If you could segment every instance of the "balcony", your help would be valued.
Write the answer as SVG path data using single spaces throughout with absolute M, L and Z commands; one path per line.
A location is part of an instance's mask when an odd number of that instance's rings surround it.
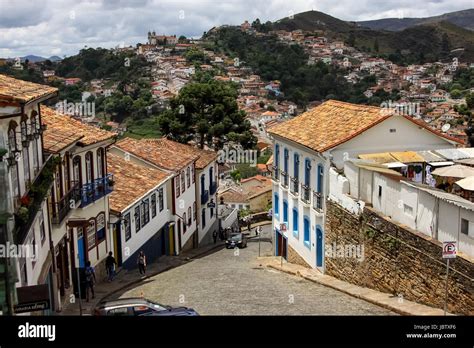
M 208 190 L 204 190 L 201 194 L 201 205 L 203 205 L 207 203 L 209 199 L 209 192 Z
M 293 195 L 297 196 L 299 192 L 299 182 L 298 178 L 293 177 L 292 179 L 291 177 L 291 184 L 290 191 Z
M 281 173 L 282 181 L 282 185 L 284 188 L 288 188 L 289 177 L 287 172 L 282 171 Z
M 211 196 L 215 194 L 217 190 L 217 181 L 215 180 L 211 182 L 210 187 L 210 194 Z
M 272 180 L 276 182 L 279 182 L 280 178 L 280 171 L 278 167 L 273 167 L 272 174 Z
M 323 211 L 323 200 L 322 193 L 314 191 L 313 192 L 313 209 L 320 213 L 324 212 Z
M 15 243 L 22 243 L 27 235 L 36 216 L 53 184 L 54 176 L 54 169 L 57 164 L 59 159 L 52 156 L 49 156 L 45 161 L 33 183 L 30 186 L 26 195 L 21 198 L 21 206 L 15 211 L 15 231 L 14 235 Z
M 114 183 L 113 178 L 113 174 L 109 174 L 105 177 L 96 179 L 93 183 L 89 183 L 82 186 L 81 191 L 81 209 L 96 201 L 102 198 L 113 191 L 113 187 Z
M 311 200 L 310 193 L 310 187 L 302 183 L 301 186 L 301 199 L 304 203 L 309 204 L 310 204 L 310 198 Z
M 64 196 L 60 201 L 53 204 L 52 211 L 52 223 L 57 225 L 61 223 L 71 210 L 78 207 L 81 201 L 81 191 L 80 187 L 79 182 L 72 182 L 73 186 Z

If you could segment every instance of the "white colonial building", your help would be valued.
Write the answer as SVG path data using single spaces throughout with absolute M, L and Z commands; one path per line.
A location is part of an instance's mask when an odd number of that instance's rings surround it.
M 274 144 L 273 175 L 273 219 L 275 254 L 280 255 L 292 261 L 303 261 L 307 266 L 324 271 L 324 263 L 325 237 L 324 230 L 326 214 L 324 205 L 331 191 L 329 170 L 343 171 L 345 161 L 355 158 L 360 154 L 389 151 L 426 150 L 453 147 L 460 141 L 448 137 L 429 128 L 423 123 L 405 116 L 391 116 L 388 111 L 377 107 L 352 104 L 331 100 L 295 118 L 270 128 L 269 133 L 273 136 Z

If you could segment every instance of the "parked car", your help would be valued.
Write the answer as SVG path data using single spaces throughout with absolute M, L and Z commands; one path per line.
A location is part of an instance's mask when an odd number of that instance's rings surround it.
M 94 314 L 98 316 L 197 316 L 199 315 L 194 309 L 185 307 L 172 307 L 156 303 L 143 298 L 125 298 L 116 300 L 100 302 L 95 309 Z
M 229 237 L 226 241 L 225 244 L 226 244 L 226 248 L 233 248 L 237 247 L 239 248 L 243 248 L 247 247 L 247 239 L 243 233 L 237 233 L 239 234 L 234 234 Z

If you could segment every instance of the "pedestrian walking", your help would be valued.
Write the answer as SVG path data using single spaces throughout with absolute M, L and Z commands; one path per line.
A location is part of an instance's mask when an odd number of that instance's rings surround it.
M 93 267 L 91 266 L 91 262 L 87 260 L 86 265 L 85 273 L 86 297 L 86 302 L 89 302 L 89 289 L 92 295 L 92 298 L 95 298 L 94 288 L 94 284 L 96 281 L 95 271 Z
M 141 275 L 146 275 L 146 257 L 144 253 L 144 251 L 140 251 L 137 261 L 138 267 L 139 267 L 139 271 Z
M 217 242 L 217 232 L 218 231 L 214 230 L 213 235 L 214 244 L 218 243 Z
M 111 282 L 113 281 L 115 274 L 115 265 L 117 264 L 112 252 L 109 252 L 108 256 L 105 263 L 108 276 L 108 281 Z

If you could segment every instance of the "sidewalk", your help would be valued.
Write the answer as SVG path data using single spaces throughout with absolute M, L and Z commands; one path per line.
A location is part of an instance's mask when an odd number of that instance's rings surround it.
M 97 283 L 94 288 L 96 297 L 88 302 L 82 299 L 82 315 L 92 315 L 93 310 L 98 303 L 110 296 L 135 284 L 145 281 L 149 278 L 171 269 L 185 264 L 190 261 L 216 249 L 221 248 L 225 245 L 225 241 L 219 241 L 215 244 L 210 244 L 199 248 L 186 251 L 177 256 L 163 256 L 153 263 L 147 265 L 147 275 L 144 277 L 140 275 L 138 269 L 129 271 L 124 269 L 119 270 L 115 278 L 111 283 L 104 280 Z M 58 315 L 80 315 L 80 310 L 79 299 L 75 298 L 75 303 L 68 303 Z
M 299 265 L 293 264 L 283 261 L 283 267 L 281 267 L 281 258 L 277 256 L 270 257 L 261 257 L 256 260 L 263 266 L 269 267 L 283 272 L 298 276 L 316 283 L 338 290 L 350 295 L 364 300 L 392 311 L 402 315 L 431 316 L 444 316 L 443 310 L 412 302 L 404 299 L 401 302 L 398 297 L 394 297 L 393 295 L 362 287 L 345 282 L 331 276 L 322 274 L 317 269 L 309 269 Z

